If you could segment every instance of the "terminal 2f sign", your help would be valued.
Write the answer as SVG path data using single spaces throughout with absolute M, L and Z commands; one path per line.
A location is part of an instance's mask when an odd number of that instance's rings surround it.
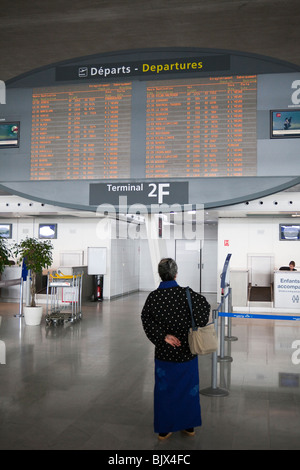
M 98 205 L 104 202 L 113 205 L 118 206 L 120 197 L 126 196 L 129 205 L 136 204 L 152 205 L 153 204 L 189 204 L 189 193 L 188 182 L 150 182 L 146 181 L 134 182 L 116 182 L 114 184 L 110 183 L 90 183 L 90 205 Z

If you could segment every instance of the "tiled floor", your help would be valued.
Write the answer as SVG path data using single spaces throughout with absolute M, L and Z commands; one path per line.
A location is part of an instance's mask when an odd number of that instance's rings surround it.
M 292 364 L 292 342 L 300 338 L 300 323 L 293 321 L 233 319 L 232 334 L 238 337 L 238 341 L 225 343 L 226 354 L 234 358 L 232 362 L 218 363 L 218 387 L 228 388 L 229 394 L 224 397 L 209 397 L 201 395 L 203 426 L 197 429 L 196 437 L 189 437 L 176 432 L 167 441 L 159 442 L 153 431 L 152 423 L 153 373 L 153 348 L 143 333 L 140 320 L 140 312 L 147 293 L 137 293 L 116 300 L 84 304 L 83 319 L 78 323 L 46 328 L 44 320 L 40 327 L 24 326 L 24 320 L 13 317 L 18 311 L 18 304 L 0 303 L 0 339 L 6 345 L 6 364 L 0 364 L 0 449 L 16 449 L 143 450 L 246 449 L 300 449 L 300 391 L 299 387 L 300 365 Z M 199 358 L 201 390 L 211 385 L 211 356 Z

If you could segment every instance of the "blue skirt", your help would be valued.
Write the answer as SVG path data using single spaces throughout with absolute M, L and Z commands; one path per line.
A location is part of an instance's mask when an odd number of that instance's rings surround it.
M 154 432 L 159 433 L 163 433 L 174 432 L 194 427 L 201 426 L 201 413 L 199 391 L 198 357 L 193 360 L 181 363 L 162 361 L 155 359 L 155 377 L 154 400 Z

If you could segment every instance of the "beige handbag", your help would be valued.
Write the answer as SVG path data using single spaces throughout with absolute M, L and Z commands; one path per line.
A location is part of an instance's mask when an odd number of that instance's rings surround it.
M 214 352 L 218 349 L 218 339 L 213 322 L 203 327 L 197 327 L 194 320 L 192 306 L 191 297 L 190 292 L 188 286 L 186 289 L 186 293 L 190 309 L 191 316 L 192 320 L 192 328 L 189 329 L 188 338 L 189 346 L 192 354 L 198 355 L 202 355 L 207 354 Z

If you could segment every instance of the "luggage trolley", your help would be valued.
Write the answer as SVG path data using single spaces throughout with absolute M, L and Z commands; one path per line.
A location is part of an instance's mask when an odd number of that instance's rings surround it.
M 55 325 L 62 324 L 66 321 L 75 322 L 82 318 L 82 313 L 81 309 L 82 303 L 82 282 L 83 274 L 65 275 L 60 272 L 53 272 L 52 274 L 48 273 L 47 286 L 47 296 L 46 319 L 46 325 Z

